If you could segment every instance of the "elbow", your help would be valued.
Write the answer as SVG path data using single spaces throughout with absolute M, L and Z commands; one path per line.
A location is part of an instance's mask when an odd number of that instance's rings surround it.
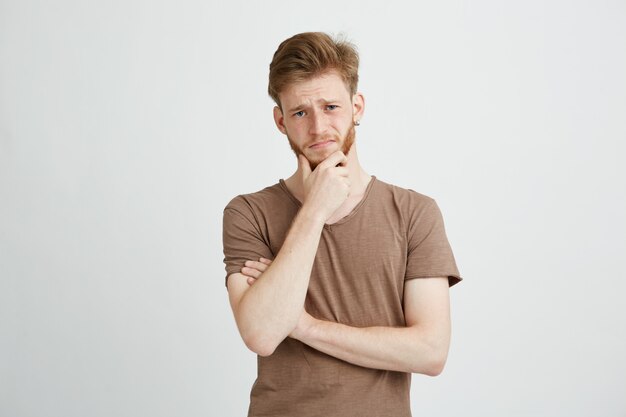
M 442 373 L 445 366 L 446 360 L 444 359 L 440 359 L 438 360 L 431 360 L 427 365 L 423 373 L 428 376 L 435 377 L 441 374 Z
M 447 349 L 436 349 L 431 352 L 426 358 L 422 357 L 412 366 L 411 373 L 417 373 L 422 374 L 433 377 L 440 375 L 443 371 L 447 360 Z
M 289 334 L 292 330 L 287 331 L 287 329 L 276 326 L 264 326 L 257 322 L 247 322 L 238 325 L 240 334 L 243 341 L 248 349 L 260 356 L 265 357 L 272 355 L 274 352 Z
M 415 373 L 419 373 L 433 377 L 440 375 L 443 371 L 447 360 L 450 344 L 449 333 L 441 335 L 431 333 L 428 337 L 424 337 L 424 342 L 422 353 L 417 361 L 422 363 L 419 365 L 420 369 Z
M 428 376 L 435 377 L 441 374 L 445 366 L 445 361 L 437 361 L 433 360 L 426 363 L 421 362 L 412 366 L 407 371 L 411 373 L 422 374 Z
M 277 347 L 265 346 L 252 346 L 247 344 L 247 347 L 252 351 L 258 355 L 262 357 L 267 357 L 273 354 L 276 348 Z
M 255 336 L 249 336 L 243 338 L 244 342 L 248 349 L 260 356 L 265 357 L 272 355 L 276 349 L 279 343 L 276 343 L 263 337 Z

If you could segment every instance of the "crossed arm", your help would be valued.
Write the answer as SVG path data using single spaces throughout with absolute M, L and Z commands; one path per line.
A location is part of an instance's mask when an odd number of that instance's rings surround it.
M 297 324 L 289 336 L 325 353 L 356 365 L 378 369 L 417 373 L 433 376 L 440 374 L 446 362 L 450 340 L 450 322 L 449 289 L 447 277 L 417 278 L 406 281 L 404 289 L 404 301 L 405 327 L 370 327 L 360 328 L 314 318 L 303 309 Z M 235 278 L 239 283 L 238 287 L 242 293 L 255 283 L 272 262 L 262 259 L 258 261 L 248 261 L 240 274 L 232 274 L 230 279 Z

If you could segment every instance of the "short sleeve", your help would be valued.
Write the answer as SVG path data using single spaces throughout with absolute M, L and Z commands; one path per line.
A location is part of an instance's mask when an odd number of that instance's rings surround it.
M 429 203 L 413 211 L 408 220 L 408 243 L 407 264 L 405 280 L 420 278 L 447 276 L 451 287 L 462 279 L 457 268 L 453 253 L 447 238 L 442 215 L 436 201 L 431 199 Z
M 223 243 L 224 261 L 226 272 L 226 284 L 229 275 L 233 273 L 240 272 L 246 260 L 257 260 L 262 257 L 273 260 L 273 256 L 250 207 L 245 204 L 238 201 L 237 197 L 224 209 L 223 218 Z

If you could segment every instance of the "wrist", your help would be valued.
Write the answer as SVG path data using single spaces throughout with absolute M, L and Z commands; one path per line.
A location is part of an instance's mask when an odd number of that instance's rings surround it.
M 312 209 L 309 205 L 305 203 L 301 208 L 299 214 L 303 221 L 309 222 L 321 227 L 323 227 L 326 221 L 326 217 L 320 214 L 320 211 Z
M 300 319 L 298 324 L 290 336 L 304 343 L 313 340 L 317 328 L 321 321 L 315 318 L 308 313 L 304 312 Z
M 304 325 L 303 334 L 305 339 L 310 340 L 314 338 L 315 333 L 318 326 L 321 321 L 308 314 L 307 313 L 307 318 Z

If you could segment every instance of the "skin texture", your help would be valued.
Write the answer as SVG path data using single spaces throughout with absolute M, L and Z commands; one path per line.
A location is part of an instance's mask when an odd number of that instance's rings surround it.
M 278 130 L 287 136 L 291 147 L 298 157 L 298 167 L 295 173 L 285 180 L 286 185 L 302 205 L 286 237 L 284 244 L 274 260 L 249 260 L 239 273 L 231 274 L 227 281 L 231 306 L 242 338 L 251 350 L 262 356 L 270 355 L 285 337 L 292 337 L 320 351 L 357 365 L 374 368 L 419 373 L 434 376 L 441 372 L 446 361 L 450 340 L 449 288 L 447 276 L 407 280 L 404 290 L 404 308 L 406 327 L 399 328 L 383 327 L 358 328 L 317 319 L 304 310 L 304 304 L 312 266 L 324 224 L 331 224 L 347 215 L 360 201 L 371 178 L 361 167 L 357 156 L 354 123 L 362 118 L 365 104 L 363 94 L 350 95 L 340 76 L 332 71 L 294 85 L 279 94 L 282 108 L 274 107 L 274 119 Z

